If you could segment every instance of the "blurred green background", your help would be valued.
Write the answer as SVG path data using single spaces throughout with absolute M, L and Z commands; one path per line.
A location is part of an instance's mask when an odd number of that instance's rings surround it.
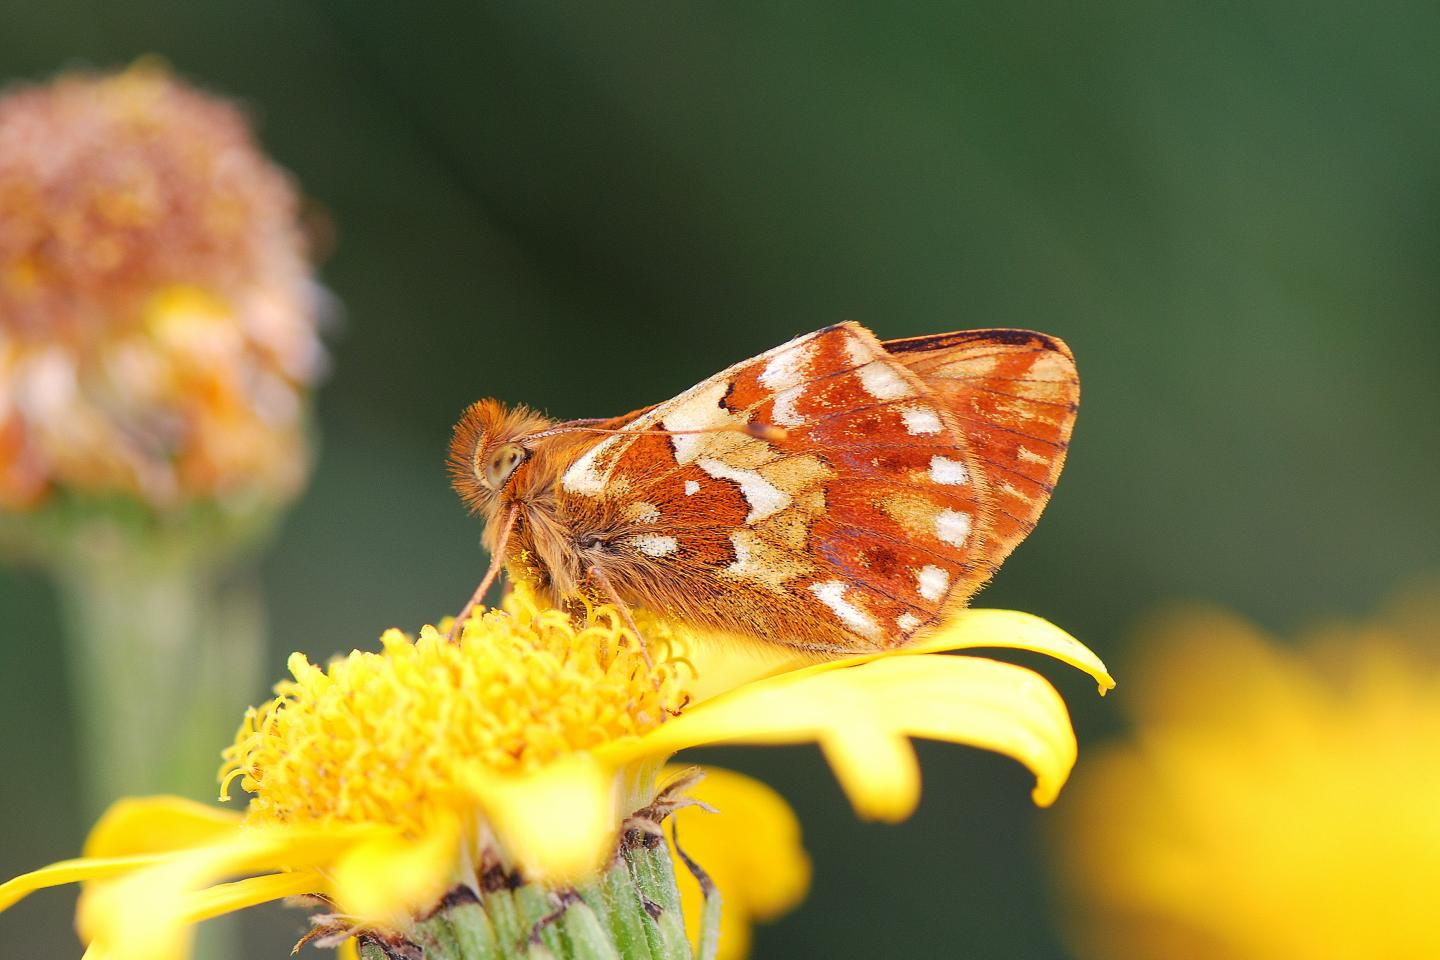
M 441 463 L 449 428 L 464 403 L 489 394 L 571 417 L 613 414 L 670 396 L 731 362 L 833 321 L 856 318 L 886 338 L 980 326 L 1028 326 L 1063 336 L 1077 352 L 1085 393 L 1069 466 L 1048 515 L 978 603 L 1042 613 L 1120 662 L 1132 620 L 1161 598 L 1212 598 L 1281 630 L 1330 614 L 1361 614 L 1392 586 L 1440 563 L 1440 4 L 1287 2 L 1164 4 L 1117 0 L 900 5 L 799 2 L 618 5 L 422 0 L 403 5 L 347 0 L 0 1 L 0 79 L 41 79 L 66 66 L 117 66 L 154 52 L 190 78 L 252 107 L 267 147 L 336 223 L 339 239 L 323 278 L 346 306 L 321 404 L 324 449 L 314 482 L 264 563 L 273 620 L 272 676 L 292 648 L 320 658 L 454 610 L 485 567 L 477 530 L 450 493 Z M 1063 958 L 1045 881 L 1038 812 L 1018 765 L 974 750 L 922 749 L 927 793 L 919 815 L 899 828 L 857 824 L 814 749 L 726 751 L 710 757 L 768 779 L 800 810 L 817 869 L 813 893 L 798 914 L 758 932 L 756 956 Z M 0 876 L 76 852 L 84 830 L 52 594 L 39 576 L 6 570 L 0 593 Z M 4 956 L 71 958 L 70 893 L 49 893 L 0 918 Z M 1044 666 L 1071 702 L 1084 749 L 1115 728 L 1114 709 L 1076 674 Z M 249 957 L 285 957 L 304 915 L 273 908 L 248 922 Z

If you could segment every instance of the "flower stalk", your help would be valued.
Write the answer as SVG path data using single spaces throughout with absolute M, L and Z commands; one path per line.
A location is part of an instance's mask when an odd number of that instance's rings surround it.
M 214 769 L 214 747 L 233 727 L 233 718 L 260 687 L 265 628 L 262 594 L 253 570 L 198 559 L 191 548 L 162 536 L 139 539 L 103 526 L 81 547 L 66 551 L 66 562 L 54 565 L 81 725 L 80 738 L 88 813 L 98 816 L 115 797 L 160 790 L 209 800 L 212 791 L 203 789 Z

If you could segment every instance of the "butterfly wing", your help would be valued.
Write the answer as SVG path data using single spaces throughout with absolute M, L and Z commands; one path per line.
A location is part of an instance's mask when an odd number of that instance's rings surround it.
M 995 525 L 987 476 L 948 400 L 926 384 L 929 368 L 916 372 L 859 324 L 842 324 L 808 334 L 731 368 L 626 422 L 623 432 L 587 445 L 564 470 L 556 490 L 557 506 L 570 529 L 598 531 L 604 548 L 591 558 L 627 599 L 696 624 L 828 652 L 872 650 L 900 644 L 970 596 L 991 573 Z M 784 426 L 786 439 L 774 442 L 743 433 L 747 424 Z
M 953 414 L 988 481 L 990 521 L 986 556 L 994 569 L 1031 532 L 1049 499 L 1064 463 L 1078 407 L 1079 381 L 1072 353 L 1059 338 L 1024 330 L 1000 329 L 957 332 L 884 342 L 883 347 L 923 381 Z

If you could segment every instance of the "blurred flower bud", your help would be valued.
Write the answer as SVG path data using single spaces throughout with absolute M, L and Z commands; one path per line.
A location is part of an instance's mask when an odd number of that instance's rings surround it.
M 284 504 L 301 490 L 310 462 L 307 428 L 309 393 L 326 361 L 316 331 L 325 296 L 313 279 L 299 216 L 299 198 L 290 178 L 262 155 L 239 108 L 187 86 L 159 67 L 146 62 L 114 75 L 66 75 L 47 85 L 15 89 L 0 99 L 0 512 L 31 512 L 57 498 L 135 500 L 157 514 L 203 501 L 232 512 Z

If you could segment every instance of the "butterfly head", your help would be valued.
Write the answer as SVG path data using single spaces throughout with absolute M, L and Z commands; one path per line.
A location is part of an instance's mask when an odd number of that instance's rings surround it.
M 518 470 L 532 454 L 526 440 L 551 425 L 551 421 L 523 406 L 511 409 L 494 400 L 485 399 L 468 406 L 454 429 L 449 451 L 449 468 L 453 486 L 472 512 L 492 515 L 504 492 Z

